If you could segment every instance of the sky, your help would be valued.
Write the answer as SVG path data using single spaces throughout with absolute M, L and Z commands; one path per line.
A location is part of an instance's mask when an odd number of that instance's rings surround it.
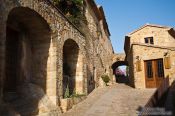
M 115 54 L 116 53 L 120 53 L 124 52 L 124 39 L 127 34 L 133 31 L 146 24 L 146 23 L 153 24 L 163 25 L 173 27 L 175 27 L 175 0 L 95 0 L 97 4 L 103 6 L 104 11 L 111 35 L 111 39 Z

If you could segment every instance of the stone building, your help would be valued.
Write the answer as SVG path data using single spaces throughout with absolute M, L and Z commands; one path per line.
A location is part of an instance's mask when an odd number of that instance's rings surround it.
M 85 36 L 90 39 L 87 39 L 87 43 L 89 43 L 90 48 L 94 48 L 90 50 L 87 52 L 89 52 L 92 50 L 93 55 L 89 56 L 92 57 L 92 56 L 94 57 L 92 61 L 91 59 L 92 64 L 91 69 L 93 68 L 94 79 L 95 83 L 95 87 L 102 86 L 103 86 L 103 83 L 100 77 L 101 77 L 101 74 L 107 73 L 111 78 L 112 81 L 112 71 L 111 67 L 112 63 L 112 57 L 114 52 L 112 46 L 110 39 L 110 34 L 102 6 L 97 6 L 93 0 L 86 0 L 85 3 L 85 14 L 88 24 L 88 29 L 85 29 L 90 31 L 90 33 L 86 33 Z M 85 25 L 84 27 L 86 27 Z M 87 32 L 86 30 L 85 32 Z
M 165 77 L 166 79 L 168 76 L 171 83 L 175 78 L 175 30 L 171 27 L 155 25 L 150 24 L 146 24 L 140 28 L 128 34 L 125 38 L 125 45 L 124 47 L 126 55 L 126 61 L 127 59 L 129 66 L 130 84 L 136 88 L 155 88 L 159 86 Z
M 49 0 L 2 0 L 0 6 L 0 105 L 0 112 L 4 112 L 2 108 L 9 113 L 25 115 L 33 115 L 51 112 L 51 113 L 60 114 L 60 100 L 63 99 L 67 86 L 69 89 L 69 94 L 87 94 L 100 85 L 100 76 L 104 73 L 110 73 L 111 71 L 110 67 L 112 60 L 113 49 L 109 37 L 110 35 L 102 7 L 97 7 L 95 3 L 91 0 L 87 0 L 86 3 L 87 7 L 85 11 L 88 24 L 85 28 L 81 30 L 72 24 Z

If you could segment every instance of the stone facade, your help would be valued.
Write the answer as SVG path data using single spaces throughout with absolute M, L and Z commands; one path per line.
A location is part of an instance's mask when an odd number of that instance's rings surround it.
M 146 72 L 147 68 L 145 66 L 144 62 L 147 61 L 152 60 L 161 59 L 163 60 L 163 64 L 164 78 L 169 77 L 172 83 L 175 78 L 175 63 L 175 48 L 173 47 L 175 42 L 175 38 L 174 34 L 175 32 L 172 27 L 167 27 L 163 26 L 146 24 L 146 25 L 131 33 L 125 37 L 125 51 L 127 60 L 129 64 L 129 68 L 130 84 L 136 88 L 146 88 Z M 148 37 L 152 37 L 153 39 L 153 43 L 145 43 L 145 38 L 147 38 Z M 166 63 L 165 61 L 167 57 L 170 58 L 169 63 L 170 67 L 168 68 L 167 69 L 165 65 Z M 139 66 L 139 70 L 138 68 Z
M 110 35 L 104 14 L 103 9 L 101 6 L 99 7 L 98 8 L 94 1 L 90 0 L 86 0 L 85 3 L 85 15 L 88 23 L 87 28 L 84 25 L 85 29 L 84 30 L 86 38 L 86 42 L 89 50 L 86 52 L 89 52 L 88 61 L 89 59 L 89 71 L 93 71 L 90 73 L 93 75 L 93 79 L 95 83 L 90 80 L 88 82 L 90 86 L 90 90 L 88 91 L 91 91 L 93 87 L 103 86 L 103 83 L 101 79 L 101 75 L 105 73 L 107 73 L 111 78 L 112 81 L 112 71 L 111 67 L 112 63 L 113 50 L 111 42 L 109 37 Z M 89 33 L 86 32 L 89 30 Z M 90 84 L 91 82 L 93 83 L 91 84 Z M 90 48 L 92 49 L 89 49 Z
M 112 70 L 113 68 L 113 81 L 116 81 L 116 77 L 115 73 L 116 69 L 120 66 L 127 66 L 128 64 L 128 63 L 125 58 L 126 58 L 126 57 L 125 53 L 116 53 L 118 54 L 114 54 L 113 57 Z
M 125 53 L 116 53 L 118 54 L 114 54 L 113 59 L 113 63 L 115 63 L 117 61 L 125 61 L 125 57 L 126 57 Z
M 86 15 L 88 23 L 88 27 L 81 31 L 68 20 L 49 0 L 1 0 L 0 11 L 1 13 L 0 18 L 0 67 L 0 103 L 3 103 L 5 95 L 12 91 L 24 93 L 30 88 L 34 88 L 37 86 L 36 92 L 41 98 L 37 102 L 42 104 L 39 106 L 39 113 L 44 113 L 54 109 L 52 107 L 48 107 L 42 111 L 42 107 L 45 107 L 51 104 L 56 106 L 56 107 L 60 105 L 60 99 L 63 99 L 64 93 L 64 82 L 67 82 L 67 77 L 72 81 L 66 84 L 71 86 L 77 94 L 89 94 L 94 88 L 99 86 L 99 81 L 102 74 L 106 72 L 110 74 L 111 70 L 109 67 L 111 67 L 113 50 L 109 37 L 110 34 L 107 25 L 103 12 L 94 4 L 98 10 L 99 16 L 102 15 L 99 19 L 95 13 L 90 2 L 86 1 L 88 6 L 86 10 Z M 101 29 L 102 35 L 98 37 L 97 29 Z M 24 84 L 29 86 L 23 88 L 25 90 L 20 92 L 20 87 L 24 86 Z M 31 92 L 31 96 L 35 96 L 35 92 Z M 10 77 L 14 75 L 14 79 Z

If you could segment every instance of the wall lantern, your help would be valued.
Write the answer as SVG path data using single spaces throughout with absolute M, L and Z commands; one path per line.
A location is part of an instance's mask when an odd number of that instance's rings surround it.
M 167 51 L 165 54 L 164 52 L 164 63 L 165 69 L 170 69 L 171 67 L 171 62 L 170 55 Z
M 139 56 L 136 56 L 136 70 L 137 72 L 142 71 L 141 62 L 141 58 L 140 60 Z

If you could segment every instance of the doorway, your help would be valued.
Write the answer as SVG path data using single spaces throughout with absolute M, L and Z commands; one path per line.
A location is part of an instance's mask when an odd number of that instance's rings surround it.
M 112 64 L 113 73 L 116 83 L 124 83 L 128 85 L 129 85 L 130 81 L 129 83 L 129 66 L 127 61 L 117 61 Z
M 163 59 L 156 59 L 154 60 L 150 60 L 144 61 L 145 71 L 145 78 L 146 88 L 158 88 L 161 84 L 164 78 L 164 70 Z
M 6 75 L 4 87 L 4 91 L 12 92 L 16 91 L 16 86 L 18 81 L 19 81 L 17 77 L 18 77 L 19 71 L 18 73 L 20 56 L 19 39 L 19 32 L 9 27 L 7 27 L 7 34 L 6 49 L 7 53 L 6 51 Z
M 79 94 L 83 93 L 83 57 L 80 52 L 80 49 L 78 45 L 74 40 L 70 39 L 69 39 L 65 41 L 63 48 L 63 82 L 62 80 L 63 86 L 63 98 L 70 97 L 71 95 L 79 93 Z

